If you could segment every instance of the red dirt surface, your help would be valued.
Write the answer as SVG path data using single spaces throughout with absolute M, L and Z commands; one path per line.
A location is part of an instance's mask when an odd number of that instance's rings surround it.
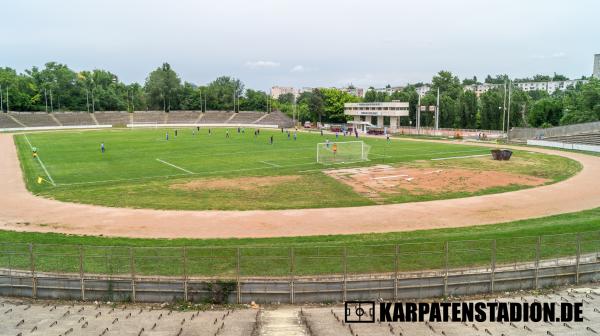
M 11 134 L 0 134 L 0 229 L 20 231 L 53 232 L 72 234 L 153 238 L 212 238 L 297 236 L 405 231 L 490 224 L 584 210 L 600 206 L 600 158 L 577 153 L 537 148 L 527 149 L 536 152 L 559 155 L 577 160 L 583 165 L 582 171 L 574 177 L 555 184 L 507 193 L 457 199 L 351 208 L 288 210 L 232 211 L 169 211 L 142 209 L 122 209 L 62 202 L 34 196 L 26 190 Z
M 415 195 L 438 194 L 456 192 L 475 192 L 489 188 L 513 185 L 532 186 L 541 185 L 549 181 L 547 179 L 496 171 L 489 171 L 455 168 L 422 168 L 394 167 L 387 165 L 377 165 L 371 167 L 347 168 L 324 171 L 326 174 L 350 186 L 357 192 L 376 201 L 383 200 L 384 195 L 405 194 Z

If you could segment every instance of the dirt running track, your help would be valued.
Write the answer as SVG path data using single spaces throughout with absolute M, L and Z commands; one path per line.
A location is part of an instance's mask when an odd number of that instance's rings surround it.
M 37 197 L 27 192 L 11 134 L 0 134 L 0 229 L 42 232 L 130 237 L 193 238 L 265 237 L 345 234 L 404 231 L 456 227 L 498 223 L 600 207 L 600 158 L 581 154 L 536 148 L 530 151 L 561 155 L 577 160 L 583 165 L 583 170 L 575 176 L 562 182 L 546 186 L 507 193 L 457 199 L 351 208 L 288 210 L 224 211 L 171 211 L 140 209 L 125 209 L 68 203 Z

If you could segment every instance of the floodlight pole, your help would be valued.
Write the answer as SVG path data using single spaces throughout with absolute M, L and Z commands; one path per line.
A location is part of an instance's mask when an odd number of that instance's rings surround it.
M 415 125 L 417 129 L 417 134 L 420 134 L 420 121 L 421 117 L 420 113 L 421 107 L 420 109 L 421 100 L 421 96 L 422 95 L 418 94 L 418 103 L 416 115 L 416 125 Z
M 440 96 L 439 87 L 437 90 L 437 98 L 436 107 L 436 111 L 435 115 L 436 115 L 435 125 L 435 129 L 438 130 L 439 128 L 439 119 L 440 115 L 439 110 L 439 102 Z
M 8 87 L 7 85 L 6 92 L 6 98 L 7 114 L 9 111 L 9 94 Z
M 53 113 L 53 99 L 52 90 L 50 90 L 50 101 L 51 113 Z
M 0 112 L 3 112 L 3 100 L 2 87 L 0 84 Z
M 504 134 L 505 128 L 506 110 L 506 100 L 507 86 L 506 81 L 505 79 L 504 87 L 503 106 L 502 126 L 502 131 Z
M 47 94 L 47 90 L 48 89 L 44 88 L 45 105 L 45 110 L 47 114 L 48 112 L 48 103 Z
M 509 139 L 510 119 L 511 103 L 512 86 L 510 83 L 508 89 L 509 90 L 508 99 L 508 104 L 507 123 L 506 132 L 507 138 L 507 142 Z

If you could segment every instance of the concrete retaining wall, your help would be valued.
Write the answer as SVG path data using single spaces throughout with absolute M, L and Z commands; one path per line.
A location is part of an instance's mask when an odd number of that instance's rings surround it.
M 360 275 L 259 279 L 246 278 L 221 280 L 232 288 L 227 300 L 231 303 L 248 303 L 252 301 L 263 303 L 290 303 L 335 302 L 347 300 L 406 299 L 420 299 L 445 296 L 467 295 L 549 287 L 600 281 L 600 263 L 596 255 L 585 258 L 572 258 L 564 262 L 549 263 L 545 262 L 515 265 L 496 268 L 492 267 L 478 269 L 438 271 L 414 273 L 383 274 L 368 276 Z M 215 279 L 184 279 L 116 276 L 106 277 L 79 275 L 39 274 L 13 271 L 0 274 L 0 296 L 19 296 L 46 299 L 96 300 L 150 302 L 164 302 L 176 300 L 188 300 L 194 302 L 209 301 L 213 294 L 208 285 Z
M 527 128 L 515 127 L 509 131 L 510 139 L 513 140 L 523 140 L 547 137 L 566 136 L 589 132 L 600 131 L 600 122 L 591 122 L 589 123 L 585 123 L 570 125 L 547 128 Z
M 548 147 L 567 149 L 574 150 L 589 151 L 596 152 L 600 152 L 600 146 L 581 144 L 576 144 L 557 142 L 552 141 L 536 140 L 527 140 L 527 145 L 541 146 Z
M 28 131 L 33 131 L 54 130 L 58 130 L 81 129 L 93 129 L 108 128 L 112 128 L 112 125 L 76 125 L 74 126 L 48 126 L 30 127 L 8 128 L 0 128 L 0 132 Z
M 142 124 L 127 124 L 126 127 L 131 128 L 163 128 L 186 127 L 199 127 L 203 128 L 210 127 L 222 127 L 235 128 L 239 127 L 250 128 L 279 128 L 279 125 L 269 124 L 233 124 L 235 123 L 228 124 L 222 123 L 210 124 L 190 123 L 172 124 L 174 123 L 164 124 L 149 124 L 146 123 Z

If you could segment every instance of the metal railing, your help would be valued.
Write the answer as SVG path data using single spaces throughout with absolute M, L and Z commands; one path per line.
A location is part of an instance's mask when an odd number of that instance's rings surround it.
M 509 280 L 496 275 L 526 271 L 525 281 L 529 281 L 525 287 L 540 288 L 540 270 L 568 266 L 567 272 L 575 284 L 580 282 L 580 264 L 595 264 L 600 253 L 600 231 L 585 233 L 475 240 L 387 243 L 375 245 L 322 245 L 300 244 L 292 246 L 212 247 L 183 246 L 179 247 L 106 246 L 12 243 L 0 243 L 0 293 L 15 293 L 15 288 L 28 288 L 27 296 L 38 297 L 41 282 L 46 282 L 45 289 L 79 291 L 77 298 L 84 299 L 91 297 L 85 292 L 107 290 L 90 287 L 94 281 L 122 282 L 128 284 L 122 291 L 128 294 L 130 300 L 136 301 L 136 289 L 142 284 L 150 292 L 149 286 L 160 286 L 168 283 L 177 284 L 172 290 L 180 294 L 182 299 L 187 300 L 191 297 L 190 284 L 225 281 L 235 286 L 235 302 L 243 302 L 242 296 L 249 298 L 258 292 L 267 295 L 283 296 L 293 303 L 298 295 L 310 296 L 315 293 L 327 293 L 327 284 L 336 284 L 332 290 L 341 299 L 346 299 L 352 291 L 363 292 L 383 291 L 395 298 L 403 296 L 402 291 L 408 292 L 428 288 L 427 282 L 435 282 L 432 293 L 442 295 L 451 294 L 458 278 L 466 276 L 473 278 L 474 286 L 483 281 L 490 291 L 496 290 L 496 283 Z M 287 289 L 283 292 L 273 284 L 284 284 Z M 64 285 L 57 285 L 57 279 L 64 279 Z M 196 290 L 195 295 L 200 295 L 203 290 Z

